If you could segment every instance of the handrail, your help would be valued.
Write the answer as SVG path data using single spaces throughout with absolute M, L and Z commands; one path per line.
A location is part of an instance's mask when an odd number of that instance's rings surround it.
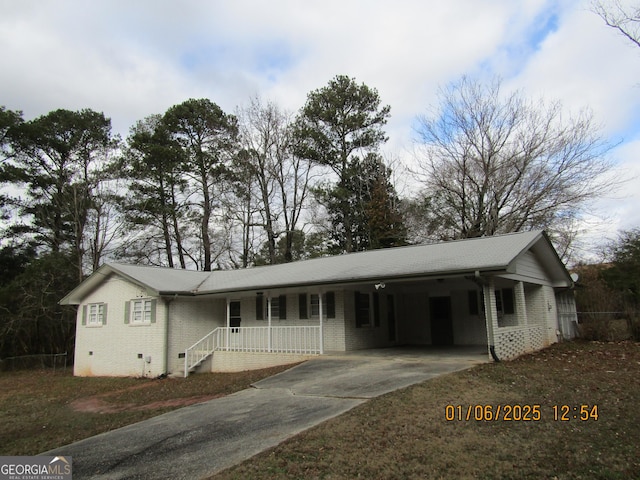
M 314 326 L 282 326 L 260 327 L 218 327 L 203 337 L 185 350 L 184 376 L 187 377 L 190 371 L 196 367 L 216 351 L 225 351 L 263 353 L 286 353 L 312 355 L 324 353 L 321 338 L 322 333 L 320 327 Z
M 203 337 L 185 350 L 184 378 L 188 376 L 190 370 L 196 367 L 205 359 L 215 351 L 216 347 L 217 334 L 220 327 L 218 327 Z

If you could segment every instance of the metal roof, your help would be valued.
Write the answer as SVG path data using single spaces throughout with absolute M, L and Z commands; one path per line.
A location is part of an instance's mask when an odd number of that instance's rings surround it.
M 86 283 L 92 284 L 91 278 L 100 273 L 115 272 L 151 289 L 158 294 L 180 294 L 199 295 L 304 286 L 353 283 L 369 281 L 388 281 L 415 278 L 494 272 L 509 272 L 514 262 L 520 255 L 534 247 L 547 265 L 547 270 L 561 282 L 571 283 L 567 272 L 543 230 L 422 245 L 374 250 L 313 259 L 283 264 L 224 271 L 202 272 L 111 263 L 104 266 L 60 302 L 76 304 L 90 285 L 82 288 Z

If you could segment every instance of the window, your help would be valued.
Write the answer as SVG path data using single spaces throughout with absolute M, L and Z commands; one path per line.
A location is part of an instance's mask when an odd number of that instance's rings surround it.
M 102 325 L 104 317 L 104 304 L 90 304 L 89 307 L 88 321 L 88 325 Z
M 279 295 L 281 296 L 271 298 L 271 319 L 286 319 L 286 295 Z M 256 320 L 264 320 L 268 319 L 268 302 L 262 294 L 256 296 Z
M 496 310 L 499 315 L 512 314 L 514 313 L 514 294 L 512 288 L 506 288 L 502 289 L 495 289 Z
M 311 316 L 314 317 L 319 317 L 320 311 L 319 295 L 317 294 L 312 294 L 310 297 L 310 304 Z
M 309 311 L 311 314 L 311 318 L 318 318 L 320 311 L 320 298 L 318 294 L 313 294 L 309 295 L 305 294 L 299 294 L 298 298 L 299 306 L 299 315 L 300 319 L 305 319 L 309 318 Z M 335 318 L 335 292 L 326 292 L 322 297 L 323 316 L 326 318 Z
M 82 325 L 95 326 L 101 326 L 106 324 L 106 318 L 107 308 L 105 303 L 95 303 L 91 304 L 85 305 L 84 304 L 82 312 Z
M 152 301 L 146 299 L 144 300 L 136 300 L 132 301 L 131 316 L 131 324 L 151 323 L 152 315 Z
M 136 299 L 126 302 L 125 303 L 125 309 L 124 320 L 125 324 L 144 325 L 156 322 L 156 315 L 155 308 L 157 299 Z
M 271 298 L 271 319 L 286 319 L 286 295 L 279 295 L 281 296 Z

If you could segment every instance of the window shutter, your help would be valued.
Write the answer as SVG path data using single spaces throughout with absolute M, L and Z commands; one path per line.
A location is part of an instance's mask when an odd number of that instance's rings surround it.
M 335 293 L 333 292 L 327 292 L 326 295 L 326 306 L 327 318 L 335 318 Z
M 308 319 L 307 300 L 307 294 L 303 293 L 299 294 L 298 298 L 299 306 L 299 315 L 300 319 Z
M 359 328 L 365 325 L 369 325 L 369 295 L 365 293 L 361 294 L 360 292 L 356 291 L 354 294 L 355 316 L 356 322 L 356 328 Z
M 124 315 L 124 322 L 125 324 L 129 324 L 130 322 L 130 309 L 131 301 L 127 301 L 125 302 Z
M 375 328 L 380 326 L 380 303 L 379 298 L 380 300 L 379 293 L 374 291 L 373 296 L 374 324 Z
M 83 305 L 82 308 L 82 312 L 81 323 L 82 325 L 86 325 L 87 321 L 87 310 L 88 306 L 87 305 Z
M 151 323 L 156 323 L 156 311 L 157 299 L 152 299 L 151 302 Z
M 258 294 L 257 296 L 256 294 L 256 320 L 264 320 L 264 298 L 262 294 Z
M 278 299 L 279 305 L 279 319 L 286 319 L 286 307 L 287 309 L 286 302 L 286 295 L 280 295 Z
M 105 325 L 107 324 L 107 305 L 105 302 L 103 305 L 103 315 L 102 324 Z

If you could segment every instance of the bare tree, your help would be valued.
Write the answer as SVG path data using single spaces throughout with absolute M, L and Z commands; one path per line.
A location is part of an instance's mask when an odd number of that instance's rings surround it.
M 242 185 L 242 197 L 250 211 L 252 199 L 258 203 L 261 220 L 261 226 L 264 230 L 268 255 L 268 262 L 272 264 L 283 260 L 287 262 L 292 260 L 292 247 L 294 233 L 299 226 L 301 217 L 309 191 L 309 184 L 311 177 L 311 161 L 302 159 L 294 155 L 292 145 L 292 115 L 282 110 L 272 102 L 263 103 L 259 98 L 253 98 L 248 105 L 238 111 L 242 150 L 236 161 L 236 169 L 245 180 Z M 277 250 L 278 239 L 284 234 L 284 251 L 281 259 Z M 248 241 L 248 231 L 243 238 Z M 255 194 L 250 190 L 255 187 Z M 252 222 L 251 217 L 247 217 L 248 221 Z
M 618 0 L 603 1 L 597 0 L 592 3 L 592 10 L 603 19 L 607 26 L 612 27 L 636 46 L 640 48 L 640 5 L 625 6 Z
M 572 227 L 573 221 L 583 213 L 589 202 L 611 188 L 612 183 L 602 180 L 611 167 L 604 155 L 610 147 L 602 140 L 590 114 L 584 113 L 572 118 L 564 118 L 560 103 L 531 102 L 518 93 L 503 95 L 499 79 L 486 86 L 466 77 L 440 92 L 440 107 L 421 119 L 418 132 L 422 143 L 418 155 L 419 173 L 424 182 L 424 196 L 421 200 L 423 220 L 433 238 L 462 238 L 484 236 L 540 228 L 558 232 Z

